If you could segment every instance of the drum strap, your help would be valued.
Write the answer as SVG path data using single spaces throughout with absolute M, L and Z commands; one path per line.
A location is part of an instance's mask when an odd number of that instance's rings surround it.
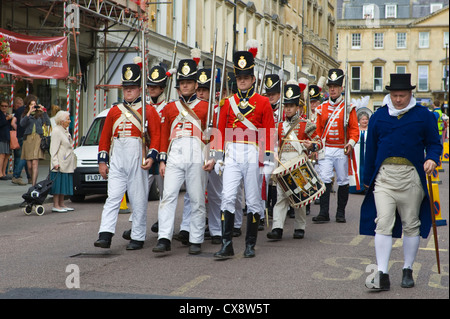
M 302 118 L 298 118 L 291 126 L 289 130 L 287 132 L 285 136 L 287 138 L 289 138 L 290 135 L 298 124 L 300 123 L 301 119 Z M 280 156 L 287 140 L 285 139 L 282 143 L 282 144 L 279 150 L 279 154 Z M 298 150 L 294 143 L 291 142 L 291 143 L 296 149 L 300 153 L 302 152 Z M 283 122 L 283 131 L 284 129 L 284 123 L 286 122 Z

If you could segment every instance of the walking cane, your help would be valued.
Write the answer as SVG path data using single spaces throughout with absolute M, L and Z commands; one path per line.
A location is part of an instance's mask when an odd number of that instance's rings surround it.
M 439 254 L 438 239 L 436 223 L 435 217 L 434 206 L 434 202 L 432 190 L 432 185 L 431 176 L 427 174 L 428 182 L 428 187 L 430 202 L 431 214 L 432 220 L 432 224 L 434 240 L 435 248 L 437 263 L 438 274 L 440 274 L 440 261 Z

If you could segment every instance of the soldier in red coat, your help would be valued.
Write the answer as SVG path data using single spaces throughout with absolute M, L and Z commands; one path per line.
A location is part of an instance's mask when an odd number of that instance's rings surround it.
M 179 191 L 184 181 L 190 198 L 191 211 L 189 240 L 190 244 L 189 249 L 190 254 L 201 254 L 201 244 L 204 238 L 206 216 L 205 199 L 206 173 L 203 169 L 203 152 L 204 144 L 203 131 L 206 127 L 208 103 L 198 99 L 196 95 L 197 83 L 197 63 L 191 59 L 184 59 L 179 62 L 177 73 L 177 85 L 180 96 L 179 100 L 167 104 L 164 109 L 161 120 L 161 135 L 160 174 L 164 179 L 164 193 L 158 210 L 158 244 L 153 248 L 153 252 L 159 253 L 171 250 L 171 241 L 173 236 L 175 215 Z
M 254 62 L 254 56 L 249 51 L 237 51 L 233 58 L 238 92 L 226 100 L 220 111 L 218 128 L 221 136 L 215 139 L 217 153 L 226 154 L 224 162 L 219 154 L 215 168 L 217 172 L 223 171 L 223 187 L 221 208 L 222 214 L 222 247 L 214 256 L 218 258 L 229 258 L 234 255 L 232 240 L 236 198 L 242 194 L 238 193 L 242 178 L 244 183 L 247 214 L 246 246 L 243 257 L 254 257 L 259 222 L 264 210 L 262 198 L 262 175 L 269 175 L 273 169 L 273 148 L 274 124 L 273 111 L 268 99 L 256 93 L 255 89 Z
M 330 69 L 328 75 L 327 84 L 329 88 L 329 99 L 316 108 L 317 118 L 316 122 L 317 128 L 317 133 L 325 142 L 324 158 L 319 158 L 320 177 L 326 186 L 326 190 L 320 199 L 320 211 L 318 215 L 311 220 L 317 223 L 329 222 L 329 202 L 332 185 L 332 180 L 335 170 L 337 179 L 338 189 L 337 195 L 338 199 L 336 217 L 336 222 L 345 223 L 345 210 L 349 195 L 349 180 L 348 176 L 349 166 L 354 146 L 359 141 L 359 127 L 356 112 L 353 106 L 349 104 L 347 112 L 343 111 L 346 106 L 344 98 L 350 98 L 342 96 L 344 74 L 342 70 L 338 69 Z M 346 113 L 347 118 L 343 118 Z
M 145 238 L 147 217 L 148 179 L 148 171 L 156 160 L 158 155 L 160 143 L 160 122 L 159 117 L 155 109 L 149 105 L 146 105 L 146 114 L 147 131 L 150 142 L 148 153 L 142 143 L 142 125 L 141 72 L 138 64 L 125 64 L 122 69 L 122 82 L 124 97 L 124 101 L 113 106 L 107 114 L 100 139 L 98 157 L 99 171 L 103 178 L 108 179 L 108 197 L 103 208 L 98 240 L 93 245 L 97 247 L 109 248 L 111 244 L 111 239 L 114 234 L 121 202 L 126 191 L 133 209 L 133 217 L 130 243 L 126 246 L 128 250 L 142 249 Z

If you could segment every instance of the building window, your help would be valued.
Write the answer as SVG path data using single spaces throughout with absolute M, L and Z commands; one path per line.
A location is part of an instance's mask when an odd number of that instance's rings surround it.
M 358 66 L 352 66 L 351 68 L 352 82 L 351 87 L 352 91 L 360 91 L 361 77 L 361 68 Z
M 429 32 L 419 32 L 419 48 L 429 48 Z
M 383 106 L 382 101 L 374 101 L 373 104 L 373 110 L 375 111 L 379 108 Z
M 406 48 L 406 33 L 404 32 L 400 32 L 398 33 L 397 34 L 397 48 L 399 49 Z
M 352 41 L 351 45 L 352 49 L 360 49 L 361 47 L 361 34 L 359 33 L 353 33 L 352 36 Z
M 443 5 L 442 3 L 431 3 L 430 6 L 430 14 L 441 9 L 442 9 Z
M 396 18 L 397 16 L 397 5 L 395 4 L 386 4 L 385 7 L 385 18 Z
M 446 91 L 449 86 L 449 65 L 444 65 L 443 68 L 443 75 L 442 80 L 443 78 L 442 85 L 443 85 L 442 89 Z
M 397 67 L 396 65 L 396 73 L 402 73 L 402 74 L 406 73 L 406 66 L 402 65 L 398 65 Z
M 374 36 L 374 48 L 383 48 L 384 46 L 384 34 L 382 33 L 375 33 Z
M 336 33 L 336 48 L 339 48 L 339 33 Z
M 363 19 L 374 19 L 375 15 L 374 16 L 375 10 L 375 5 L 373 4 L 364 4 L 363 7 Z
M 443 42 L 444 48 L 449 45 L 449 32 L 447 31 L 448 32 L 444 32 L 444 44 Z
M 418 68 L 418 91 L 428 91 L 428 65 L 419 65 Z
M 383 67 L 381 66 L 374 66 L 374 85 L 373 90 L 376 91 L 382 91 L 383 89 Z

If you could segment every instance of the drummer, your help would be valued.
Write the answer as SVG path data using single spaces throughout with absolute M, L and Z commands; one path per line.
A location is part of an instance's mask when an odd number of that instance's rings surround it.
M 315 124 L 300 117 L 298 110 L 306 104 L 300 98 L 300 87 L 296 81 L 288 81 L 285 87 L 283 99 L 284 103 L 285 121 L 278 125 L 278 140 L 279 150 L 278 157 L 280 165 L 300 156 L 306 156 L 306 150 L 317 151 L 322 148 L 322 143 L 320 138 L 315 131 L 316 127 Z M 273 212 L 273 224 L 272 229 L 267 235 L 268 239 L 278 240 L 282 240 L 283 228 L 289 206 L 289 199 L 278 182 L 277 187 L 277 200 Z M 294 233 L 293 237 L 296 239 L 302 239 L 305 233 L 306 219 L 306 208 L 303 206 L 298 208 L 294 208 L 295 215 L 294 224 Z

